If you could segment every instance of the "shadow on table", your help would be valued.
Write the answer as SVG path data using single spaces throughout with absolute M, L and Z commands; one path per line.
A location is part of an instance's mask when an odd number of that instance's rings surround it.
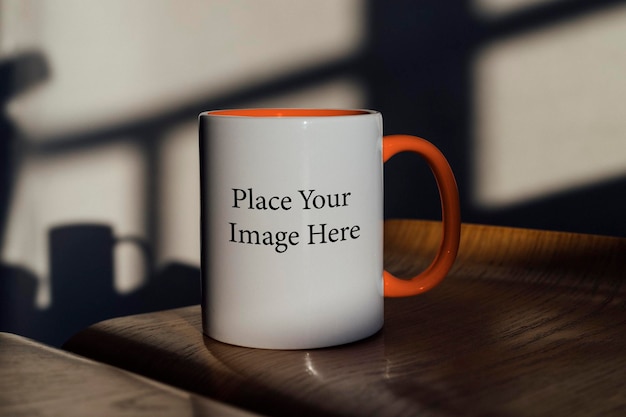
M 76 224 L 54 228 L 49 233 L 49 249 L 51 305 L 44 309 L 37 308 L 35 302 L 38 280 L 34 273 L 18 266 L 0 265 L 0 330 L 20 334 L 58 347 L 73 334 L 92 324 L 109 318 L 192 305 L 200 303 L 200 270 L 196 267 L 180 263 L 171 263 L 158 270 L 149 270 L 152 263 L 150 248 L 138 239 L 114 237 L 110 226 L 93 224 Z M 131 243 L 139 246 L 145 258 L 147 278 L 143 286 L 127 294 L 121 294 L 115 287 L 114 246 L 120 243 Z

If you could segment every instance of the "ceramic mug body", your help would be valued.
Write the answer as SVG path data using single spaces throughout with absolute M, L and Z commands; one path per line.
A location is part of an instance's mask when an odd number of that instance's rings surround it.
M 199 116 L 200 129 L 202 254 L 203 328 L 205 334 L 219 341 L 247 347 L 283 349 L 307 349 L 343 344 L 367 337 L 379 331 L 383 324 L 383 191 L 382 118 L 379 112 L 364 110 L 338 110 L 258 109 L 205 112 Z

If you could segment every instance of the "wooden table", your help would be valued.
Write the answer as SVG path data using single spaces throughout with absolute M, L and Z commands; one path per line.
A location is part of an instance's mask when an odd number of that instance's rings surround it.
M 123 416 L 135 417 L 174 416 L 208 416 L 253 417 L 251 414 L 200 396 L 188 393 L 145 378 L 56 349 L 13 334 L 0 333 L 0 416 L 12 417 L 25 416 L 102 416 L 110 417 Z
M 64 348 L 188 390 L 269 415 L 465 416 L 626 416 L 626 239 L 464 224 L 458 261 L 444 283 L 426 294 L 411 298 L 386 300 L 384 330 L 366 340 L 333 348 L 303 351 L 256 350 L 222 344 L 202 335 L 200 310 L 198 306 L 115 319 L 96 324 L 75 335 Z M 385 243 L 387 269 L 407 276 L 425 267 L 435 249 L 440 233 L 439 223 L 416 221 L 387 221 Z

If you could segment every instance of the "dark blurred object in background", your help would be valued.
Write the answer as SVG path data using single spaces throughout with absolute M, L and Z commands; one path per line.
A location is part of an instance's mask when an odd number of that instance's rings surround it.
M 20 132 L 9 117 L 7 113 L 7 104 L 12 99 L 44 81 L 49 77 L 49 69 L 44 56 L 38 52 L 25 52 L 0 60 L 0 178 L 0 248 L 2 248 L 8 213 L 16 172 L 20 159 L 20 148 L 23 144 L 20 140 Z

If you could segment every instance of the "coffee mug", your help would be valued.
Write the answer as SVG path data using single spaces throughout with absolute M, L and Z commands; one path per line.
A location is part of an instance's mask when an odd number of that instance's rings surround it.
M 240 109 L 210 111 L 199 114 L 199 132 L 201 187 L 201 225 L 202 313 L 204 333 L 215 340 L 240 346 L 276 349 L 310 349 L 349 343 L 372 335 L 383 327 L 383 297 L 415 296 L 437 285 L 449 271 L 456 257 L 460 235 L 460 215 L 458 191 L 452 171 L 446 159 L 433 144 L 413 136 L 401 135 L 382 137 L 382 114 L 368 110 L 302 109 Z M 438 184 L 442 206 L 443 237 L 438 253 L 426 271 L 409 280 L 397 278 L 383 269 L 383 161 L 402 151 L 414 152 L 426 159 Z

